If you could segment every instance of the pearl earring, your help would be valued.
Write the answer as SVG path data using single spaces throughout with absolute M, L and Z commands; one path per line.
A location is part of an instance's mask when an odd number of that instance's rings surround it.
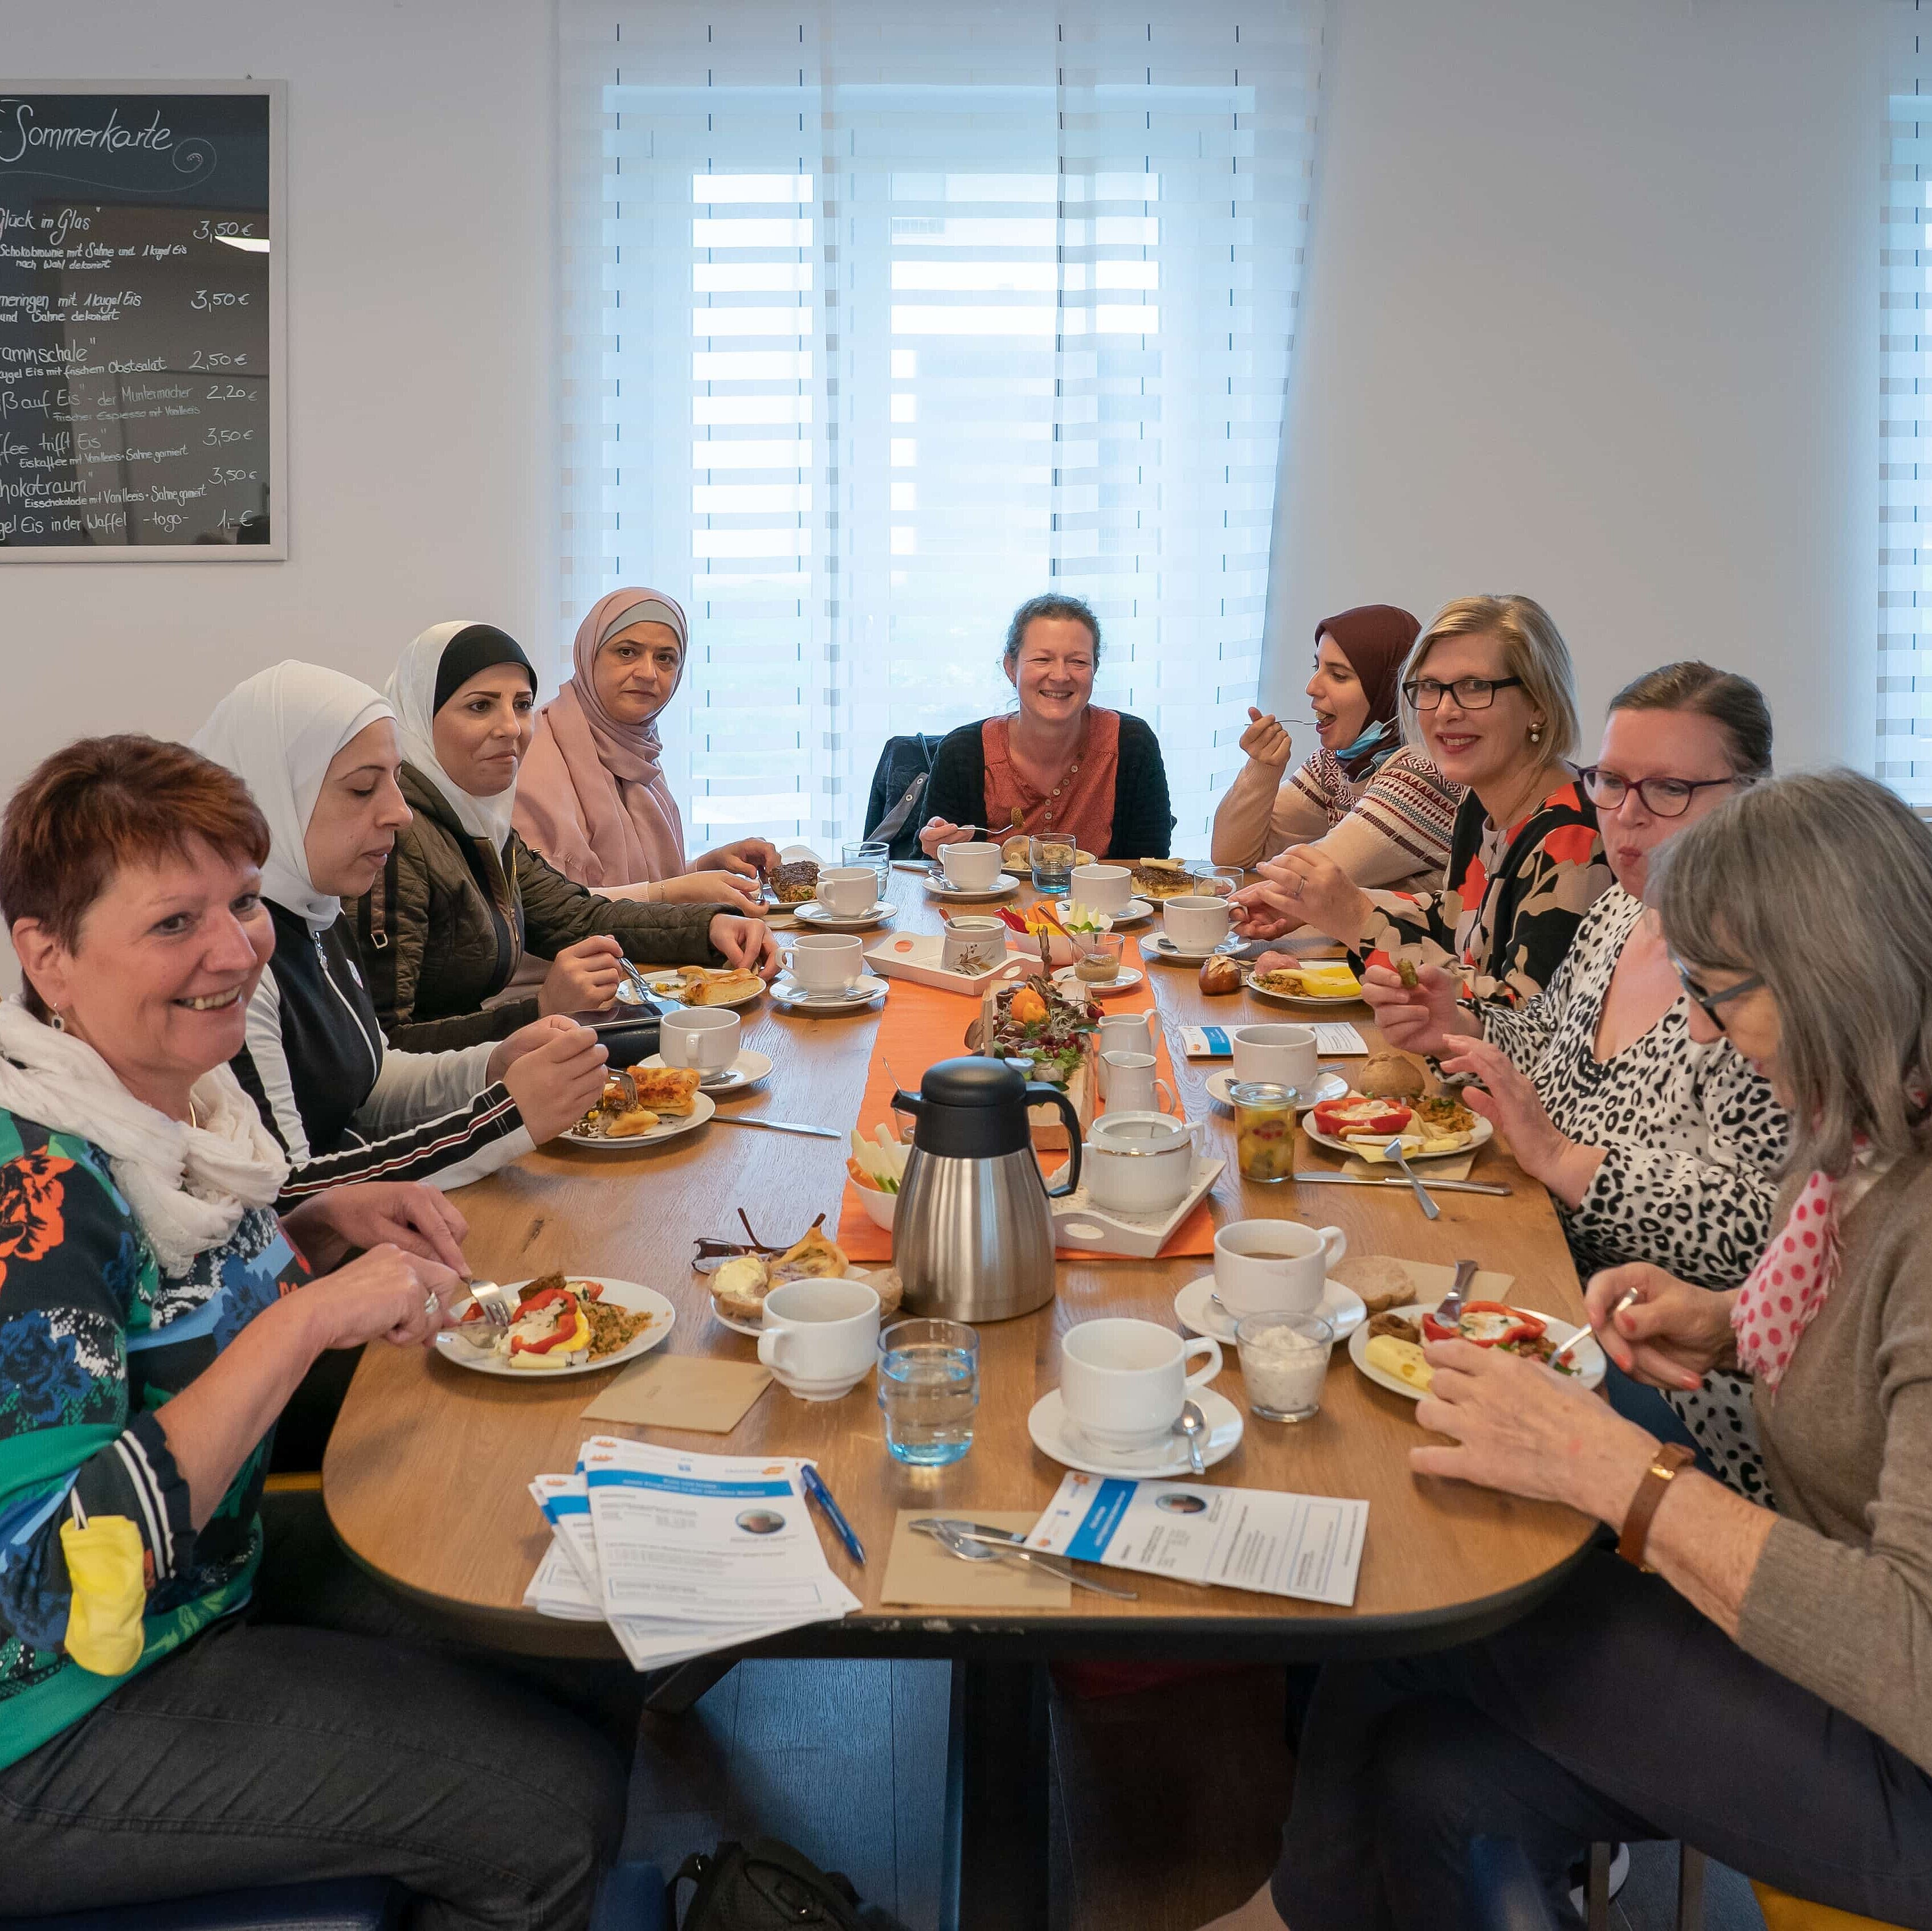
M 1533 727 L 1529 733 L 1529 740 L 1532 745 L 1540 744 L 1542 735 L 1540 727 Z

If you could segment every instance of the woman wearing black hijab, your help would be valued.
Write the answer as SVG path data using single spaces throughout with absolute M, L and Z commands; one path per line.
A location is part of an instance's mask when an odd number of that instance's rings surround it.
M 1250 707 L 1250 724 L 1240 741 L 1249 760 L 1216 809 L 1211 852 L 1216 864 L 1250 867 L 1294 844 L 1317 844 L 1360 887 L 1433 889 L 1440 884 L 1462 787 L 1446 781 L 1421 749 L 1402 745 L 1399 714 L 1400 668 L 1420 630 L 1416 618 L 1396 607 L 1373 604 L 1346 610 L 1318 625 L 1314 672 L 1306 688 L 1315 715 L 1319 746 L 1285 782 L 1292 740 L 1276 718 Z

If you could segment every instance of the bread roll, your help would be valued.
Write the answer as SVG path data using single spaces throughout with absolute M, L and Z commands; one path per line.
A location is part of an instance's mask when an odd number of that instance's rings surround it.
M 1405 1053 L 1385 1050 L 1368 1057 L 1354 1082 L 1356 1090 L 1372 1098 L 1409 1099 L 1421 1097 L 1426 1090 L 1426 1072 L 1420 1063 Z
M 1239 991 L 1243 982 L 1241 970 L 1234 960 L 1224 955 L 1211 957 L 1203 962 L 1198 974 L 1199 988 L 1204 994 L 1221 995 Z

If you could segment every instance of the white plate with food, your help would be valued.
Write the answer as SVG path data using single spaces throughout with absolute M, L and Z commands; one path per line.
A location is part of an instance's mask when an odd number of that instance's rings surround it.
M 936 871 L 927 876 L 924 886 L 929 895 L 944 901 L 967 903 L 983 902 L 1006 896 L 1019 888 L 1022 880 L 1012 874 L 1002 871 L 991 887 L 979 890 L 963 890 L 947 884 L 942 874 Z
M 1351 1140 L 1315 1128 L 1310 1117 L 1303 1119 L 1303 1129 L 1310 1141 L 1340 1153 L 1354 1155 L 1370 1165 L 1394 1164 L 1383 1160 L 1381 1150 L 1393 1138 L 1401 1137 L 1404 1157 L 1412 1162 L 1419 1159 L 1436 1159 L 1475 1151 L 1493 1138 L 1494 1127 L 1490 1121 L 1460 1108 L 1473 1123 L 1425 1137 L 1416 1127 L 1414 1120 L 1398 1134 L 1394 1132 Z M 1406 1102 L 1378 1102 L 1384 1109 L 1400 1106 L 1410 1111 Z
M 1157 901 L 1174 896 L 1214 895 L 1200 874 L 1182 861 L 1158 859 L 1143 860 L 1138 862 L 1109 859 L 1108 864 L 1125 864 L 1130 871 L 1131 889 L 1138 899 Z
M 461 1333 L 446 1330 L 436 1338 L 436 1352 L 446 1361 L 479 1373 L 535 1382 L 601 1372 L 650 1352 L 668 1339 L 676 1319 L 676 1308 L 664 1294 L 640 1284 L 605 1277 L 555 1276 L 506 1285 L 506 1291 L 520 1303 L 526 1293 L 533 1300 L 560 1288 L 570 1295 L 574 1306 L 551 1301 L 518 1319 L 507 1331 L 490 1330 L 480 1315 L 463 1326 L 495 1335 L 491 1348 L 479 1347 Z M 594 1296 L 580 1291 L 592 1287 L 598 1291 Z M 560 1357 L 560 1365 L 548 1365 L 552 1357 Z
M 1120 994 L 1130 991 L 1143 982 L 1144 974 L 1136 967 L 1122 966 L 1113 979 L 1096 982 L 1078 979 L 1076 967 L 1064 967 L 1052 974 L 1054 983 L 1068 991 L 1105 997 Z
M 1211 949 L 1183 948 L 1164 932 L 1151 934 L 1138 941 L 1143 958 L 1151 957 L 1174 964 L 1200 964 L 1210 958 L 1239 952 L 1247 942 L 1233 934 Z
M 788 1011 L 812 1015 L 825 1015 L 863 1009 L 872 1001 L 884 996 L 889 990 L 886 979 L 867 974 L 861 976 L 852 986 L 836 992 L 808 991 L 787 976 L 782 976 L 770 988 L 775 1003 Z
M 601 1101 L 574 1126 L 557 1137 L 565 1144 L 600 1151 L 630 1151 L 653 1146 L 699 1128 L 714 1116 L 716 1107 L 711 1096 L 698 1088 L 694 1069 L 664 1068 L 660 1061 L 655 1069 L 642 1063 L 631 1073 L 631 1084 L 616 1077 L 608 1081 Z
M 854 1266 L 841 1247 L 815 1225 L 784 1252 L 740 1255 L 721 1262 L 708 1276 L 712 1318 L 733 1331 L 754 1339 L 762 1333 L 763 1300 L 772 1288 L 790 1280 L 813 1278 L 853 1279 L 872 1286 L 880 1296 L 881 1321 L 889 1320 L 898 1310 L 902 1292 L 896 1272 L 890 1269 L 868 1270 Z
M 1422 1317 L 1435 1311 L 1432 1305 L 1409 1303 L 1373 1316 L 1347 1336 L 1350 1360 L 1366 1378 L 1393 1393 L 1418 1402 L 1426 1393 L 1433 1373 L 1421 1356 Z M 1489 1343 L 1533 1358 L 1541 1358 L 1570 1340 L 1579 1331 L 1574 1324 L 1529 1311 L 1510 1309 L 1517 1325 L 1540 1324 L 1540 1333 L 1525 1341 L 1498 1339 Z M 1574 1378 L 1582 1388 L 1593 1390 L 1602 1383 L 1606 1372 L 1605 1357 L 1594 1336 L 1582 1342 L 1556 1372 L 1564 1373 L 1574 1365 Z M 1510 1324 L 1488 1311 L 1495 1304 L 1478 1303 L 1467 1309 L 1462 1324 L 1464 1333 L 1477 1339 L 1509 1333 Z M 1397 1344 L 1394 1348 L 1371 1348 L 1378 1340 Z
M 1056 1389 L 1040 1399 L 1028 1415 L 1029 1435 L 1040 1451 L 1070 1468 L 1101 1476 L 1154 1479 L 1192 1474 L 1186 1439 L 1178 1434 L 1149 1448 L 1120 1454 L 1102 1450 L 1091 1444 L 1067 1414 L 1060 1390 Z M 1202 1448 L 1204 1462 L 1210 1468 L 1225 1459 L 1241 1441 L 1244 1420 L 1238 1407 L 1211 1387 L 1196 1387 L 1190 1393 L 1201 1408 L 1209 1432 Z
M 1304 1113 L 1316 1105 L 1345 1098 L 1351 1090 L 1348 1079 L 1340 1072 L 1324 1069 L 1312 1090 L 1306 1096 L 1297 1096 L 1297 1111 Z M 1232 1087 L 1238 1082 L 1238 1076 L 1228 1068 L 1208 1074 L 1204 1084 L 1210 1096 L 1220 1105 L 1232 1108 Z
M 861 913 L 836 914 L 815 900 L 805 902 L 792 908 L 798 921 L 806 926 L 827 931 L 848 932 L 872 929 L 895 915 L 898 907 L 892 901 L 880 899 Z
M 1258 997 L 1304 1010 L 1318 1010 L 1358 1002 L 1361 997 L 1360 982 L 1346 964 L 1318 963 L 1298 967 L 1274 969 L 1265 973 L 1251 972 L 1246 979 L 1247 989 Z
M 731 1066 L 720 1072 L 704 1072 L 698 1083 L 700 1092 L 713 1095 L 726 1095 L 749 1088 L 769 1076 L 774 1063 L 770 1057 L 753 1048 L 741 1048 Z M 665 1063 L 661 1054 L 654 1054 L 638 1063 L 638 1069 L 652 1071 L 663 1068 Z
M 690 965 L 670 970 L 645 971 L 642 975 L 646 988 L 653 997 L 688 1006 L 741 1007 L 753 1003 L 766 988 L 760 975 L 745 969 L 715 969 Z M 634 986 L 628 980 L 620 985 L 616 996 L 620 1003 L 634 1006 L 639 1003 Z

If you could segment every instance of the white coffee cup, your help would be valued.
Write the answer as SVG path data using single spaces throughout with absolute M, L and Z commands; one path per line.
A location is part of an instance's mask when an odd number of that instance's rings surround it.
M 1070 897 L 1072 902 L 1112 916 L 1125 910 L 1132 897 L 1131 872 L 1127 868 L 1102 864 L 1075 867 L 1070 875 Z
M 1174 1094 L 1166 1083 L 1156 1075 L 1156 1058 L 1150 1053 L 1108 1051 L 1100 1055 L 1108 1112 L 1172 1112 L 1177 1110 Z
M 994 886 L 1001 871 L 1001 847 L 985 840 L 942 844 L 938 851 L 946 883 L 955 890 L 974 892 L 988 890 Z
M 660 1022 L 660 1051 L 666 1066 L 697 1069 L 706 1072 L 720 1072 L 733 1066 L 739 1054 L 742 1022 L 737 1012 L 708 1008 L 696 1008 L 665 1014 Z
M 1218 1230 L 1214 1238 L 1215 1299 L 1234 1317 L 1265 1312 L 1307 1312 L 1315 1309 L 1322 1300 L 1328 1271 L 1347 1252 L 1347 1237 L 1338 1226 L 1317 1229 L 1287 1219 L 1256 1219 L 1231 1222 Z
M 794 941 L 788 962 L 791 979 L 808 993 L 829 994 L 845 990 L 864 974 L 862 940 L 857 936 L 814 934 L 800 937 Z
M 1178 1205 L 1187 1192 L 1194 1171 L 1196 1133 L 1192 1123 L 1157 1111 L 1124 1112 L 1109 1108 L 1090 1129 L 1084 1150 L 1083 1180 L 1094 1204 L 1112 1211 L 1163 1214 Z
M 820 871 L 816 884 L 816 898 L 820 906 L 833 916 L 857 917 L 869 912 L 878 899 L 878 874 L 872 867 L 836 867 Z
M 1166 934 L 1178 948 L 1187 951 L 1208 951 L 1218 946 L 1227 937 L 1232 925 L 1228 900 L 1221 898 L 1190 895 L 1167 898 L 1162 908 Z
M 876 1291 L 865 1282 L 841 1279 L 806 1279 L 782 1284 L 770 1291 L 765 1298 L 763 1329 L 758 1342 L 758 1359 L 789 1392 L 804 1400 L 827 1401 L 839 1399 L 863 1379 L 874 1360 L 880 1322 L 880 1302 Z
M 1312 1090 L 1321 1074 L 1313 1029 L 1304 1025 L 1271 1023 L 1240 1027 L 1230 1032 L 1233 1076 L 1237 1081 L 1280 1084 L 1300 1088 L 1305 1094 Z
M 1060 1396 L 1069 1419 L 1094 1447 L 1108 1453 L 1125 1453 L 1154 1447 L 1169 1437 L 1188 1395 L 1220 1374 L 1223 1362 L 1220 1345 L 1206 1336 L 1184 1339 L 1169 1329 L 1138 1320 L 1112 1318 L 1083 1322 L 1068 1330 L 1062 1344 Z M 1190 1373 L 1187 1363 L 1197 1357 L 1203 1364 Z

